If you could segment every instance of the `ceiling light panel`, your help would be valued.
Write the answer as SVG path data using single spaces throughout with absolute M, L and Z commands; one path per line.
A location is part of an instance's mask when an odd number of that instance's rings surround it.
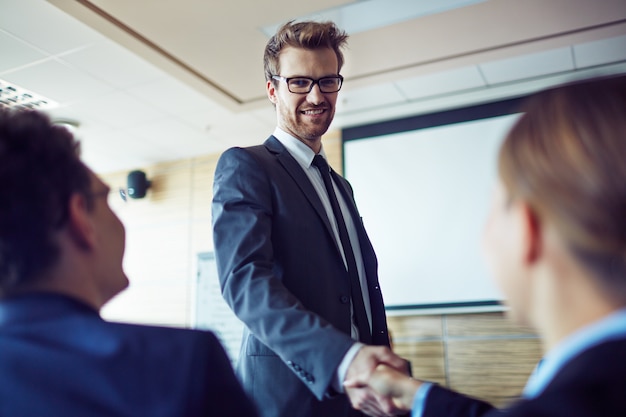
M 4 80 L 0 79 L 0 107 L 7 108 L 24 108 L 42 110 L 51 109 L 58 106 L 58 103 L 41 95 L 23 88 Z
M 413 19 L 479 3 L 487 0 L 440 0 L 436 1 L 428 0 L 362 0 L 343 6 L 320 11 L 309 15 L 299 17 L 295 20 L 333 21 L 349 34 L 354 34 L 388 26 Z M 261 28 L 262 32 L 269 38 L 273 35 L 282 23 Z

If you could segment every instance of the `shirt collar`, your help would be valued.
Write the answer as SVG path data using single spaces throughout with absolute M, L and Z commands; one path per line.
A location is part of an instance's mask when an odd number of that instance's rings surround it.
M 315 155 L 314 151 L 301 141 L 296 138 L 292 135 L 286 132 L 277 126 L 272 135 L 277 138 L 290 154 L 304 169 L 310 168 Z M 319 154 L 326 158 L 325 152 L 323 146 L 321 146 Z

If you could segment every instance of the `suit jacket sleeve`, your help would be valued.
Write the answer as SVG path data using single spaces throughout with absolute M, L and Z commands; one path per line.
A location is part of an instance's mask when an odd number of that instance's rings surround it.
M 429 392 L 425 402 L 423 417 L 438 417 L 442 416 L 451 417 L 480 417 L 484 416 L 495 417 L 499 415 L 497 410 L 491 405 L 483 401 L 466 396 L 446 389 L 437 385 L 433 385 Z
M 279 195 L 276 182 L 281 180 L 270 176 L 260 161 L 244 149 L 232 148 L 221 156 L 215 173 L 213 208 L 213 233 L 218 272 L 224 298 L 238 317 L 259 340 L 276 354 L 303 380 L 318 399 L 322 399 L 327 393 L 337 367 L 346 352 L 354 342 L 347 334 L 339 330 L 310 309 L 284 285 L 281 268 L 274 260 L 280 249 L 274 247 L 271 234 L 276 233 L 276 211 L 292 204 L 293 196 Z M 298 243 L 279 241 L 281 245 Z M 302 257 L 310 256 L 305 251 L 301 252 Z M 306 218 L 296 220 L 307 222 Z M 284 181 L 294 181 L 287 177 Z

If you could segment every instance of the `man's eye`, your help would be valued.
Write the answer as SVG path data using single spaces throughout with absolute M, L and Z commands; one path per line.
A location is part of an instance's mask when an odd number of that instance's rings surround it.
M 290 83 L 293 87 L 300 87 L 298 88 L 306 87 L 309 85 L 310 81 L 311 80 L 305 79 L 292 79 L 291 78 Z

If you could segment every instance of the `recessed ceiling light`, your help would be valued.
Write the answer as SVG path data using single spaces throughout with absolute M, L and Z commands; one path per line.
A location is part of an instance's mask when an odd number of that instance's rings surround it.
M 70 119 L 53 119 L 52 122 L 56 125 L 62 126 L 69 130 L 73 135 L 77 134 L 80 126 L 80 122 Z
M 324 10 L 305 16 L 296 17 L 295 20 L 332 21 L 349 34 L 353 34 L 391 25 L 413 19 L 479 3 L 487 0 L 362 0 L 343 6 Z M 268 38 L 274 35 L 275 31 L 285 22 L 260 28 Z
M 41 110 L 54 108 L 58 106 L 58 103 L 41 95 L 25 89 L 7 81 L 0 79 L 0 107 L 7 108 L 25 108 Z

